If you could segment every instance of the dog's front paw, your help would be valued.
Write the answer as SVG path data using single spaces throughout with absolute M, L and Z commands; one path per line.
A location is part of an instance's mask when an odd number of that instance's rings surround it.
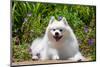
M 70 58 L 67 60 L 78 62 L 87 61 L 86 58 L 82 57 L 77 58 L 75 57 L 71 58 Z
M 84 57 L 82 57 L 77 61 L 79 62 L 83 61 L 87 61 L 89 60 Z
M 56 55 L 51 58 L 54 60 L 58 60 L 60 58 L 58 57 L 60 56 Z
M 38 60 L 40 58 L 38 56 L 34 56 L 33 55 L 32 60 Z

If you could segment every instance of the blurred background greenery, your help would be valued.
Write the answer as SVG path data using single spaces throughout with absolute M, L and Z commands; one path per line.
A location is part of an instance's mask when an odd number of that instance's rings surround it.
M 27 2 L 19 1 L 12 1 L 12 7 L 11 11 L 12 17 L 12 49 L 12 61 L 15 62 L 22 61 L 31 60 L 31 55 L 29 53 L 29 48 L 32 42 L 35 38 L 43 36 L 44 33 L 49 21 L 51 16 L 55 16 L 58 21 L 60 17 L 66 17 L 67 20 L 74 31 L 74 33 L 75 33 L 80 45 L 80 50 L 85 57 L 88 57 L 92 59 L 90 60 L 96 60 L 96 7 L 94 6 L 82 5 L 78 5 L 62 4 L 46 3 Z

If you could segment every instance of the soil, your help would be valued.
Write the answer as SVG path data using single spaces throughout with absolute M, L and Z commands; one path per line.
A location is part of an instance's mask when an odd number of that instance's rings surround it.
M 29 61 L 18 62 L 14 62 L 13 61 L 12 66 L 16 66 L 19 65 L 17 66 L 22 65 L 34 65 L 47 64 L 53 64 L 66 63 L 77 63 L 75 62 L 77 61 L 66 60 L 44 60 L 46 61 L 37 60 L 33 61 L 31 60 Z M 84 62 L 89 61 L 91 60 L 88 60 L 84 61 L 78 61 L 76 62 Z

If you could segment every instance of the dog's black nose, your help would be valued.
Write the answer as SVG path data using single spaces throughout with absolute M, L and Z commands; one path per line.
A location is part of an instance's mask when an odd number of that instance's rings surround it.
M 57 32 L 54 34 L 57 36 L 60 34 Z

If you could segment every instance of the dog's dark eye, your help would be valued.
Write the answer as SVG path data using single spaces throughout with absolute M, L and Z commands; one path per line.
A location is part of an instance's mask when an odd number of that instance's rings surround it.
M 62 32 L 64 30 L 61 29 L 58 31 Z
M 55 29 L 51 29 L 54 31 L 55 31 Z

